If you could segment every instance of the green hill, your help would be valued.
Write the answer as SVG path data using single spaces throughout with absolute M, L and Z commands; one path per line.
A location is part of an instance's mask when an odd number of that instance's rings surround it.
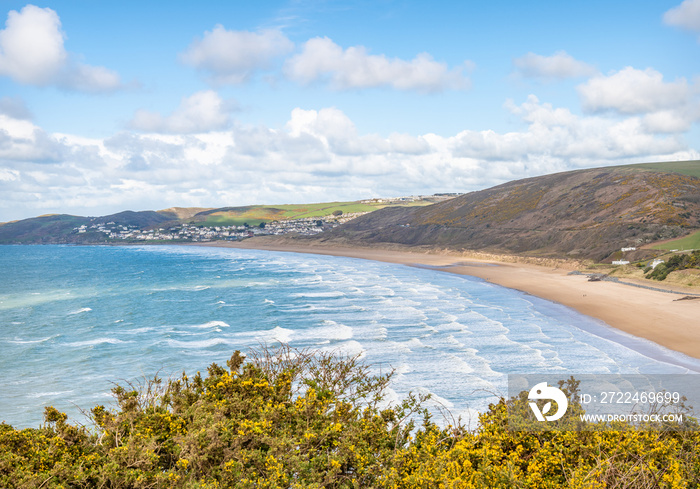
M 646 163 L 613 167 L 617 169 L 642 170 L 646 170 L 666 172 L 671 172 L 683 174 L 700 178 L 700 160 L 691 160 L 689 161 L 666 162 L 652 163 Z
M 99 231 L 99 226 L 122 226 L 135 229 L 144 230 L 184 223 L 194 223 L 198 226 L 239 226 L 245 224 L 256 226 L 262 223 L 292 219 L 319 218 L 332 215 L 337 212 L 348 214 L 360 212 L 372 212 L 390 205 L 413 206 L 426 206 L 442 198 L 436 197 L 421 200 L 391 201 L 378 200 L 363 202 L 359 201 L 265 206 L 261 205 L 215 208 L 189 208 L 175 207 L 157 211 L 126 211 L 106 216 L 96 217 L 87 217 L 58 214 L 43 216 L 0 224 L 0 244 L 99 243 L 110 242 L 107 234 Z M 86 226 L 82 231 L 75 230 L 82 226 Z
M 658 241 L 681 237 L 700 229 L 700 178 L 693 175 L 700 172 L 700 162 L 681 162 L 655 165 L 674 171 L 660 171 L 651 164 L 573 171 L 515 181 L 484 190 L 470 193 L 429 207 L 410 209 L 385 209 L 351 221 L 333 231 L 323 238 L 346 243 L 377 243 L 429 246 L 526 254 L 540 256 L 563 256 L 604 260 L 623 247 L 633 246 L 637 247 Z
M 693 250 L 700 249 L 700 232 L 696 232 L 689 235 L 675 240 L 667 241 L 652 246 L 653 249 L 666 250 Z
M 263 205 L 257 205 L 211 209 L 200 212 L 194 216 L 193 220 L 207 226 L 217 226 L 240 225 L 246 223 L 250 225 L 258 225 L 262 222 L 268 222 L 279 220 L 325 217 L 331 215 L 338 210 L 345 214 L 363 212 L 371 212 L 391 205 L 410 206 L 419 206 L 432 204 L 431 200 L 414 201 L 388 203 L 376 201 L 362 202 L 357 201 L 305 204 Z
M 170 221 L 170 217 L 151 211 L 134 212 L 129 210 L 115 214 L 99 217 L 86 217 L 61 214 L 48 215 L 6 223 L 0 226 L 0 244 L 52 244 L 98 242 L 102 242 L 106 240 L 103 234 L 90 227 L 112 222 L 118 225 L 146 228 Z M 75 232 L 75 227 L 86 226 L 85 232 L 79 233 Z

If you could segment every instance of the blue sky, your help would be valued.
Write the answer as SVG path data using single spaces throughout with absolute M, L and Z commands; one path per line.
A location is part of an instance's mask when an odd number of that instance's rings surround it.
M 100 215 L 121 211 L 193 206 L 294 203 L 478 190 L 509 180 L 560 171 L 625 163 L 700 159 L 700 0 L 666 1 L 508 2 L 310 1 L 246 2 L 140 2 L 50 1 L 32 4 L 4 0 L 0 14 L 0 222 L 49 213 Z

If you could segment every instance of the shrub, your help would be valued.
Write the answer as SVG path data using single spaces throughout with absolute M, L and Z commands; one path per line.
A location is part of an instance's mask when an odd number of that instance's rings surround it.
M 507 487 L 549 488 L 564 487 L 697 487 L 700 482 L 699 439 L 698 432 L 605 431 L 601 432 L 571 431 L 524 432 L 508 430 L 507 408 L 526 411 L 526 393 L 491 405 L 481 417 L 479 430 L 470 433 L 458 426 L 439 427 L 421 406 L 423 400 L 410 396 L 400 404 L 389 408 L 381 402 L 391 374 L 372 376 L 358 358 L 284 348 L 254 350 L 248 359 L 236 351 L 224 368 L 212 363 L 205 377 L 199 374 L 163 383 L 158 379 L 114 389 L 117 405 L 113 411 L 99 405 L 91 410 L 94 429 L 69 425 L 66 415 L 50 407 L 45 410 L 45 425 L 38 429 L 17 430 L 0 423 L 0 487 L 27 488 L 212 488 L 216 487 L 299 488 L 380 487 L 395 488 L 444 487 L 476 488 Z M 571 378 L 564 391 L 575 397 L 576 382 Z
M 700 267 L 700 251 L 696 250 L 689 254 L 677 254 L 672 256 L 664 263 L 658 265 L 649 273 L 645 277 L 661 281 L 665 280 L 671 271 L 681 270 Z

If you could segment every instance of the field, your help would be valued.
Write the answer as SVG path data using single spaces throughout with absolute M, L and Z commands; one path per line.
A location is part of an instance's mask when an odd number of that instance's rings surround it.
M 679 173 L 700 178 L 700 160 L 696 160 L 692 161 L 667 162 L 651 163 L 647 163 L 621 166 L 616 168 L 645 169 L 659 171 L 665 171 Z
M 662 243 L 657 244 L 652 246 L 653 249 L 666 250 L 670 250 L 674 249 L 683 250 L 700 249 L 700 231 L 685 237 L 678 239 Z
M 400 205 L 405 206 L 428 205 L 432 202 L 426 201 L 392 203 L 380 202 L 362 203 L 354 201 L 352 202 L 339 202 L 308 204 L 292 204 L 269 206 L 259 205 L 216 209 L 199 213 L 196 217 L 201 220 L 201 224 L 208 226 L 223 226 L 247 224 L 251 226 L 256 226 L 263 222 L 269 222 L 277 220 L 283 220 L 309 218 L 318 218 L 331 215 L 336 211 L 340 211 L 344 214 L 360 212 L 370 212 L 384 207 Z

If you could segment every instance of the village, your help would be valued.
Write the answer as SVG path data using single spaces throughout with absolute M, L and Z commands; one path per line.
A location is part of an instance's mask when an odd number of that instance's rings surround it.
M 245 223 L 241 225 L 213 226 L 202 223 L 184 223 L 150 229 L 141 229 L 133 225 L 122 225 L 114 222 L 98 223 L 76 227 L 72 231 L 79 234 L 90 233 L 102 233 L 108 240 L 137 241 L 170 241 L 203 242 L 219 240 L 238 240 L 261 235 L 281 235 L 293 233 L 300 235 L 313 235 L 321 233 L 368 212 L 357 212 L 338 215 L 331 215 L 319 217 L 263 222 L 255 226 Z

